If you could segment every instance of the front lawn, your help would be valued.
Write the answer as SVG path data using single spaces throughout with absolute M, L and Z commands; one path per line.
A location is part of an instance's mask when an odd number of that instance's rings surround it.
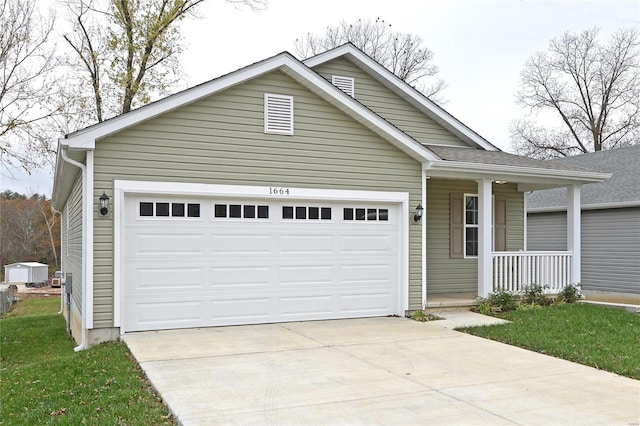
M 615 309 L 585 304 L 562 304 L 521 310 L 495 315 L 513 322 L 508 324 L 480 327 L 470 327 L 458 329 L 467 333 L 517 346 L 636 379 L 640 379 L 640 315 L 633 314 Z
M 64 318 L 57 314 L 60 306 L 59 297 L 20 300 L 6 317 L 0 320 L 0 425 L 38 425 L 58 423 L 68 424 L 143 425 L 175 425 L 175 421 L 152 388 L 147 382 L 124 344 L 119 342 L 111 342 L 77 353 L 73 351 L 75 343 L 66 336 Z

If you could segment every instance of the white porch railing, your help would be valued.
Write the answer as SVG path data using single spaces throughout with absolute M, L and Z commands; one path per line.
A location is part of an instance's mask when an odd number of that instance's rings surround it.
M 516 252 L 492 252 L 493 278 L 493 291 L 507 291 L 518 292 L 531 285 L 547 286 L 550 293 L 557 293 L 565 287 L 571 284 L 571 271 L 572 251 L 520 251 Z

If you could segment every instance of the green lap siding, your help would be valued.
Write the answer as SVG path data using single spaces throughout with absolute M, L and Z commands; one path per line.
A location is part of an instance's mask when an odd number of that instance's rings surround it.
M 394 93 L 347 59 L 341 57 L 314 67 L 314 70 L 330 81 L 333 75 L 347 76 L 355 78 L 355 98 L 369 108 L 421 143 L 460 146 L 466 146 L 466 144 L 450 132 L 403 99 Z
M 411 209 L 421 201 L 421 164 L 387 142 L 278 70 L 120 132 L 96 143 L 94 193 L 100 195 L 104 189 L 108 194 L 113 194 L 113 181 L 117 179 L 216 184 L 409 192 Z M 113 323 L 113 215 L 99 216 L 96 206 L 94 232 L 94 323 L 96 327 L 111 327 Z M 294 136 L 264 134 L 263 103 L 264 92 L 294 96 Z M 410 308 L 421 307 L 420 225 L 410 226 Z
M 79 173 L 74 183 L 69 197 L 61 215 L 61 257 L 62 271 L 65 273 L 72 273 L 73 279 L 72 290 L 72 301 L 80 313 L 82 310 L 82 173 Z
M 450 258 L 450 212 L 450 194 L 478 194 L 478 185 L 474 181 L 432 179 L 427 181 L 427 208 L 425 213 L 427 220 L 427 293 L 432 294 L 463 292 L 477 292 L 477 258 L 454 259 Z M 514 184 L 498 185 L 493 184 L 493 195 L 506 195 L 507 203 L 507 251 L 515 251 L 524 249 L 523 194 L 518 192 Z

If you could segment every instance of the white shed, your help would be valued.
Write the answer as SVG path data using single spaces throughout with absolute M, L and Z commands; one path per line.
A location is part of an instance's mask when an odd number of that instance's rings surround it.
M 40 283 L 48 281 L 48 265 L 36 262 L 21 262 L 5 265 L 5 283 Z

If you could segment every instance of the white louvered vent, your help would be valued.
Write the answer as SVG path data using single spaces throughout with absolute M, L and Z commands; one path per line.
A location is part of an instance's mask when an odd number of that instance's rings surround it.
M 339 88 L 352 97 L 354 97 L 355 85 L 354 78 L 350 77 L 333 75 L 332 78 L 332 83 Z
M 265 133 L 289 134 L 291 135 L 294 133 L 293 120 L 293 97 L 291 96 L 272 94 L 265 93 L 264 118 L 264 129 Z

